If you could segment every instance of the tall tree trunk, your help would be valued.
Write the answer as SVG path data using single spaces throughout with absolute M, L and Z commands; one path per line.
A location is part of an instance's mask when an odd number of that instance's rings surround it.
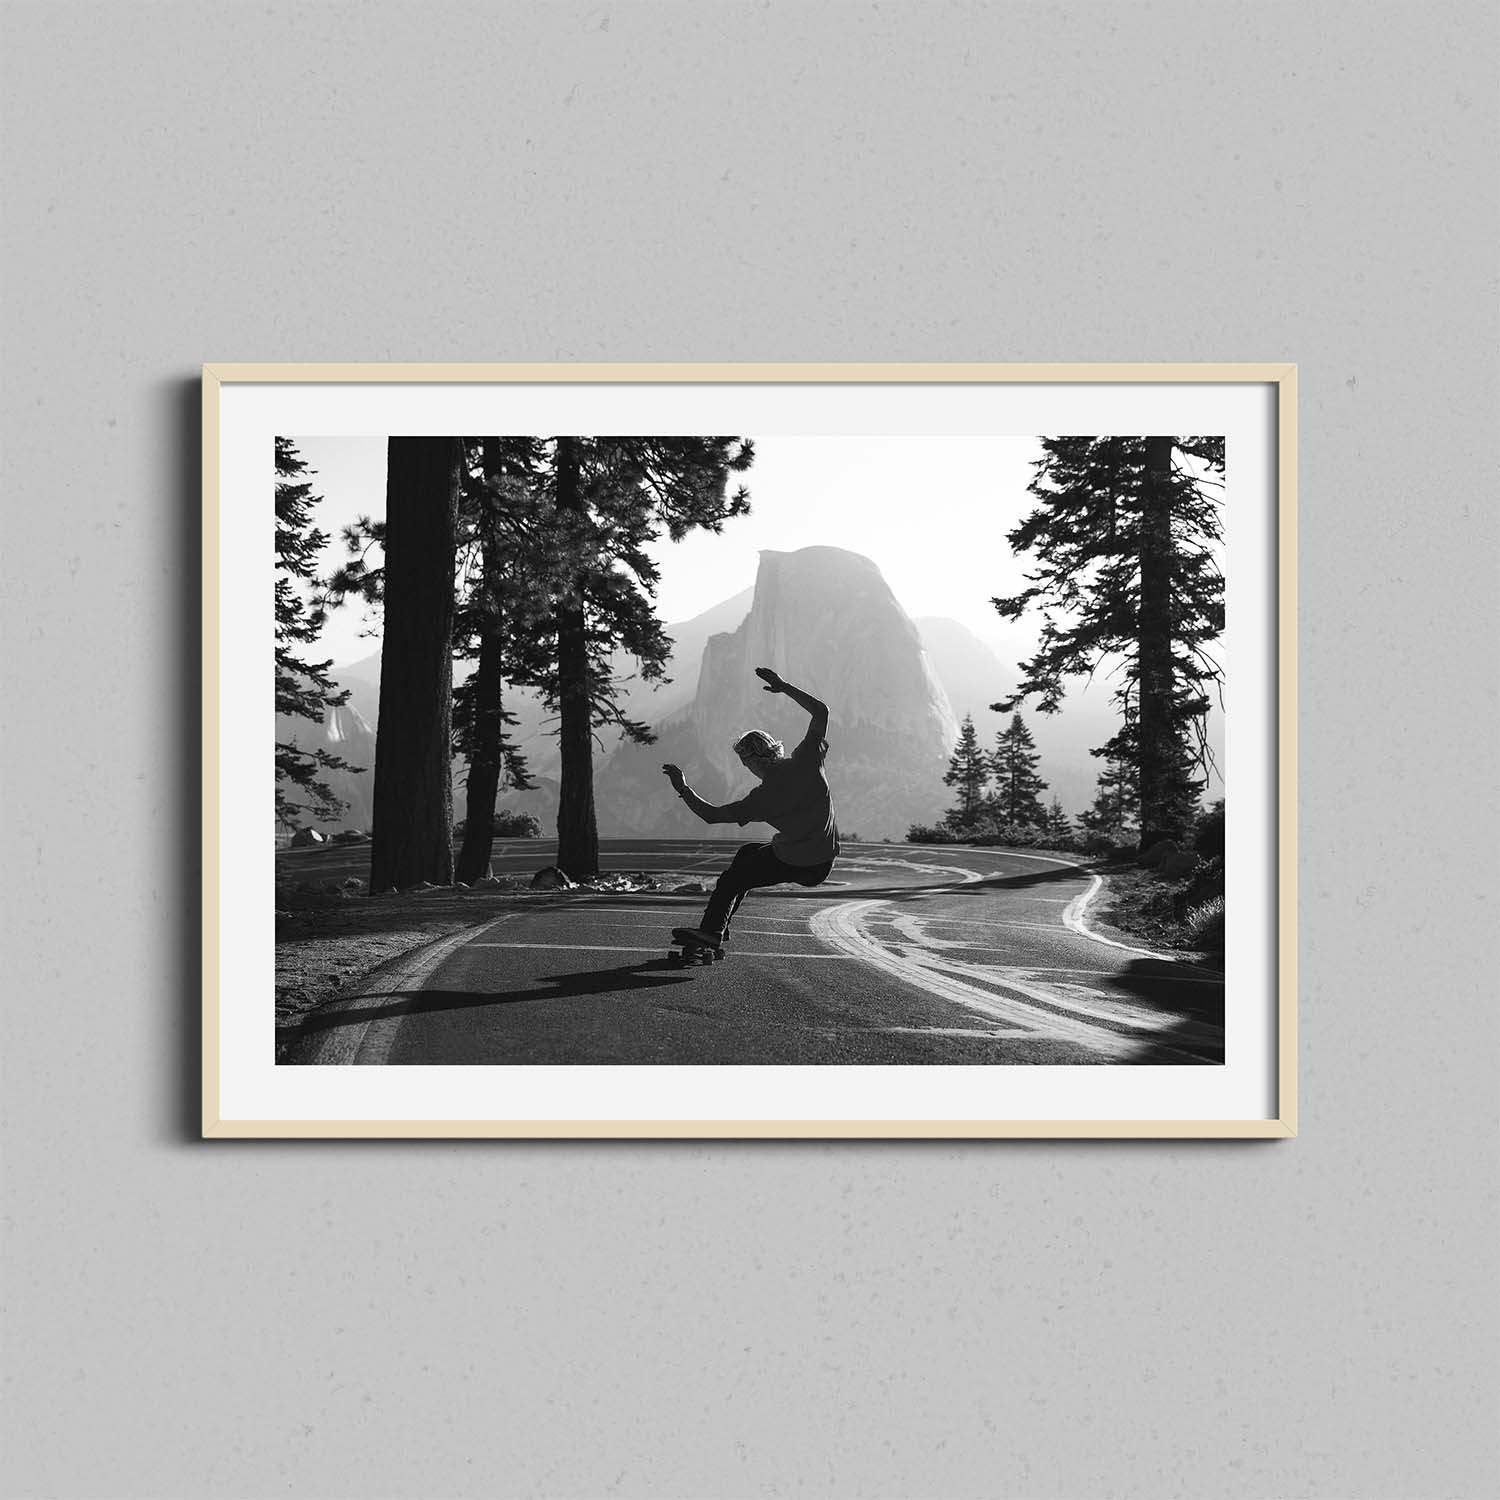
M 466 786 L 467 802 L 463 839 L 456 870 L 456 881 L 470 885 L 490 874 L 495 814 L 501 767 L 501 683 L 502 653 L 499 632 L 486 629 L 481 641 L 477 668 L 473 682 L 474 748 L 469 761 Z
M 473 684 L 473 747 L 467 775 L 465 828 L 455 876 L 458 882 L 471 885 L 490 873 L 495 812 L 502 760 L 503 629 L 501 611 L 503 601 L 496 557 L 496 523 L 488 508 L 481 518 L 482 578 L 484 608 L 479 658 Z M 499 475 L 499 440 L 489 436 L 483 440 L 483 464 L 487 479 Z
M 558 636 L 560 780 L 557 866 L 574 879 L 588 878 L 598 873 L 598 842 L 593 793 L 591 704 L 585 610 L 587 578 L 580 572 L 571 591 L 562 598 L 555 610 Z M 580 456 L 576 437 L 560 437 L 557 441 L 556 463 L 557 509 L 565 526 L 582 520 L 584 509 L 580 478 Z
M 1174 679 L 1171 600 L 1172 572 L 1171 497 L 1172 437 L 1146 437 L 1140 536 L 1140 596 L 1138 620 L 1138 696 L 1140 848 L 1143 852 L 1161 839 L 1181 835 L 1174 811 L 1174 794 L 1179 755 L 1172 705 Z
M 451 756 L 452 633 L 457 509 L 461 471 L 459 438 L 389 438 L 388 458 L 384 627 L 373 799 L 371 890 L 404 888 L 423 881 L 445 886 L 453 882 Z

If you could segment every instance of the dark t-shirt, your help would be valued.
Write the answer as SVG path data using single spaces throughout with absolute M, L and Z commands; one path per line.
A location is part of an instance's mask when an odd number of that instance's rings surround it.
M 840 842 L 824 765 L 828 747 L 826 740 L 804 740 L 790 756 L 777 762 L 762 782 L 744 797 L 724 808 L 742 826 L 751 822 L 769 822 L 777 831 L 772 840 L 773 853 L 787 865 L 805 867 L 828 863 L 840 853 Z

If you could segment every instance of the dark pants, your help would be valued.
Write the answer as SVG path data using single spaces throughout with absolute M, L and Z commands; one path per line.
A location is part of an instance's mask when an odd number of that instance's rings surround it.
M 731 920 L 748 890 L 791 882 L 806 886 L 820 885 L 831 872 L 833 861 L 813 866 L 792 866 L 780 860 L 767 842 L 742 846 L 728 868 L 719 878 L 700 925 L 701 930 L 712 933 L 727 933 Z

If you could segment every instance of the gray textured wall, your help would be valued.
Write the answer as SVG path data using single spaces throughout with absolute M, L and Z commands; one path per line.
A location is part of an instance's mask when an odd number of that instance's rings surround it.
M 52 1497 L 457 1496 L 1469 1497 L 1489 1493 L 1495 1461 L 1495 460 L 1496 21 L 1492 4 L 464 4 L 4 5 L 4 535 L 7 972 L 5 1063 L 7 1495 Z M 1303 1137 L 1289 1144 L 718 1145 L 197 1144 L 193 1124 L 196 370 L 203 359 L 808 359 L 1296 359 L 1302 367 Z

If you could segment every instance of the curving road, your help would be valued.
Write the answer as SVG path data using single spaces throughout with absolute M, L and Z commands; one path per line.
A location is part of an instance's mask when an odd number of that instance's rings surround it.
M 512 897 L 485 926 L 425 948 L 374 975 L 362 994 L 343 997 L 308 1016 L 293 1062 L 318 1064 L 888 1064 L 1214 1064 L 1223 1062 L 1222 975 L 1107 941 L 1089 930 L 1086 910 L 1098 877 L 1058 856 L 904 844 L 850 846 L 827 884 L 808 893 L 792 887 L 751 894 L 736 919 L 727 960 L 711 967 L 671 968 L 665 959 L 669 928 L 696 923 L 704 895 L 574 893 Z M 726 843 L 616 842 L 605 846 L 604 868 L 651 871 L 710 884 L 737 846 Z M 554 845 L 531 842 L 497 846 L 496 873 L 545 865 Z

